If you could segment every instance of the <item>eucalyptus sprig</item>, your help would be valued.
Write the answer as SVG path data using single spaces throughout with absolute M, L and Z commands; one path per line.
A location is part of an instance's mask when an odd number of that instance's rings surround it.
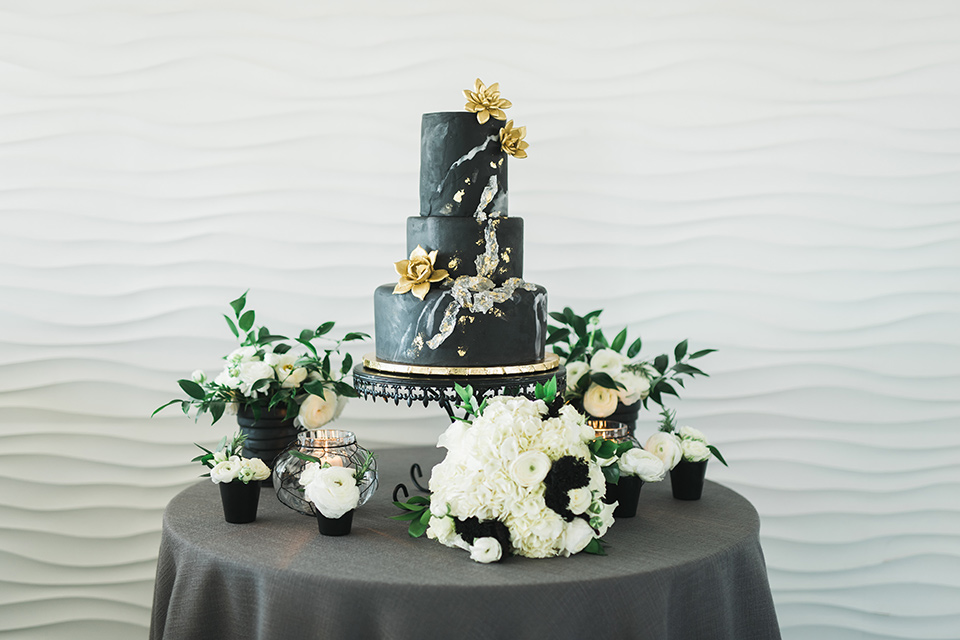
M 408 498 L 407 502 L 394 501 L 393 504 L 397 507 L 406 511 L 403 514 L 389 517 L 392 519 L 410 522 L 408 532 L 411 537 L 417 538 L 423 535 L 427 530 L 431 516 L 430 505 L 430 496 L 415 496 Z

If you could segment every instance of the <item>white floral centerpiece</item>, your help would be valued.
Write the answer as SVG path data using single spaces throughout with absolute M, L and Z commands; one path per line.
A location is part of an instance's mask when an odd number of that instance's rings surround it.
M 179 404 L 186 415 L 195 408 L 197 417 L 209 411 L 215 424 L 224 414 L 235 414 L 240 410 L 247 410 L 256 420 L 262 413 L 279 410 L 288 416 L 297 416 L 297 421 L 304 429 L 316 429 L 339 416 L 348 397 L 357 397 L 356 391 L 345 380 L 353 366 L 351 354 L 345 354 L 340 363 L 335 363 L 343 343 L 368 338 L 366 333 L 350 332 L 337 341 L 326 338 L 336 323 L 327 321 L 314 329 L 305 329 L 293 340 L 273 333 L 265 326 L 255 326 L 255 311 L 246 307 L 246 293 L 230 303 L 234 316 L 223 315 L 229 328 L 241 342 L 240 346 L 227 355 L 222 370 L 212 378 L 199 369 L 188 379 L 177 380 L 179 385 L 189 398 L 172 400 L 156 410 L 154 414 L 171 404 Z M 333 343 L 323 347 L 313 343 L 322 340 Z
M 316 459 L 311 456 L 297 452 L 298 457 L 310 460 L 305 466 L 299 478 L 299 483 L 304 489 L 304 497 L 324 516 L 331 519 L 338 519 L 359 505 L 361 498 L 360 486 L 374 458 L 373 454 L 368 453 L 365 462 L 357 469 L 335 465 Z
M 202 477 L 209 476 L 214 484 L 229 483 L 237 480 L 245 484 L 264 480 L 270 476 L 270 470 L 260 458 L 246 458 L 241 455 L 243 442 L 247 437 L 237 432 L 231 438 L 223 437 L 214 452 L 196 444 L 205 453 L 195 458 L 191 462 L 199 462 L 211 470 Z
M 639 337 L 622 353 L 627 343 L 627 328 L 622 329 L 613 340 L 609 342 L 599 327 L 599 320 L 602 310 L 596 310 L 580 317 L 567 306 L 562 313 L 550 312 L 550 316 L 559 326 L 549 326 L 547 343 L 560 358 L 567 370 L 565 400 L 583 408 L 585 412 L 596 418 L 606 418 L 627 408 L 639 408 L 641 401 L 645 407 L 647 399 L 661 405 L 663 394 L 678 395 L 677 386 L 684 387 L 683 376 L 708 375 L 689 362 L 716 351 L 712 348 L 689 353 L 687 339 L 674 347 L 674 363 L 670 365 L 670 355 L 662 354 L 650 361 L 636 359 L 642 347 L 642 341 Z
M 433 468 L 430 482 L 431 498 L 416 496 L 396 505 L 408 512 L 395 518 L 411 521 L 410 534 L 416 536 L 424 534 L 448 546 L 465 549 L 476 562 L 495 562 L 511 554 L 534 558 L 571 555 L 579 552 L 604 553 L 599 539 L 613 523 L 614 504 L 604 504 L 605 477 L 590 446 L 596 440 L 583 415 L 567 404 L 555 416 L 548 415 L 548 405 L 556 395 L 556 380 L 537 391 L 538 400 L 501 396 L 487 399 L 478 407 L 471 387 L 456 387 L 468 418 L 457 419 L 441 436 L 437 445 L 447 449 L 445 460 Z
M 709 459 L 714 455 L 723 465 L 728 466 L 720 452 L 716 447 L 709 443 L 702 432 L 692 427 L 686 426 L 677 427 L 675 419 L 675 411 L 664 409 L 661 414 L 660 430 L 650 436 L 644 446 L 646 450 L 657 456 L 663 463 L 668 471 L 674 469 L 681 460 L 689 462 L 701 462 Z

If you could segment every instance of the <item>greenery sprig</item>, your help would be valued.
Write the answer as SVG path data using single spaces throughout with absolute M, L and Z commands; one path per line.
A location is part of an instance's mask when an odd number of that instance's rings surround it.
M 355 468 L 353 476 L 359 485 L 365 475 L 376 458 L 375 453 L 367 451 L 364 460 L 361 465 Z M 315 462 L 321 465 L 322 468 L 333 466 L 322 459 L 292 448 L 289 453 L 295 457 L 308 462 Z
M 619 442 L 596 437 L 589 442 L 588 447 L 590 449 L 593 459 L 608 459 L 614 457 L 618 457 L 635 446 L 634 442 L 630 441 Z M 619 467 L 616 463 L 600 467 L 607 483 L 618 484 L 621 475 Z
M 417 538 L 422 536 L 427 530 L 431 516 L 430 505 L 430 496 L 414 496 L 409 498 L 406 502 L 394 501 L 393 504 L 397 507 L 404 510 L 405 513 L 395 516 L 391 516 L 391 519 L 410 522 L 408 532 L 411 537 Z

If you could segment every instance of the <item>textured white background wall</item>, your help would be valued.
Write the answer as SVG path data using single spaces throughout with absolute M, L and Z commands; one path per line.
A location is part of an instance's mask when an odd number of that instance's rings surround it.
M 604 308 L 607 327 L 643 334 L 650 357 L 688 336 L 694 347 L 721 349 L 702 363 L 714 376 L 691 385 L 679 409 L 681 420 L 707 431 L 733 465 L 711 465 L 710 476 L 745 494 L 758 508 L 777 609 L 786 639 L 946 639 L 960 636 L 960 179 L 960 3 L 935 0 L 875 0 L 469 3 L 432 0 L 340 3 L 228 0 L 0 0 L 0 636 L 17 638 L 146 637 L 162 508 L 196 477 L 191 442 L 213 443 L 231 426 L 190 423 L 174 410 L 150 421 L 150 411 L 179 392 L 174 381 L 198 367 L 213 370 L 232 345 L 220 314 L 243 289 L 270 328 L 286 332 L 333 318 L 340 329 L 372 332 L 372 289 L 394 278 L 391 262 L 404 257 L 404 218 L 416 214 L 420 113 L 463 108 L 460 93 L 477 76 L 500 84 L 531 144 L 530 159 L 511 162 L 511 213 L 526 218 L 526 277 L 549 288 L 552 307 Z M 340 422 L 368 442 L 433 442 L 445 423 L 438 411 L 353 402 Z

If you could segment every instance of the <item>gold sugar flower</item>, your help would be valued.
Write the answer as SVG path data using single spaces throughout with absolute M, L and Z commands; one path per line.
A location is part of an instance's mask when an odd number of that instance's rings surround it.
M 400 278 L 393 292 L 395 294 L 402 294 L 412 290 L 414 296 L 423 300 L 430 289 L 431 284 L 439 282 L 448 277 L 448 271 L 441 269 L 433 269 L 438 251 L 434 250 L 428 253 L 419 245 L 412 252 L 409 259 L 396 262 L 395 266 Z
M 513 128 L 513 120 L 509 120 L 500 131 L 500 140 L 503 151 L 517 158 L 527 158 L 526 150 L 530 144 L 523 140 L 526 134 L 526 126 Z
M 511 102 L 500 97 L 499 84 L 495 83 L 486 87 L 478 77 L 475 83 L 475 90 L 462 90 L 467 100 L 465 107 L 467 111 L 476 113 L 479 124 L 485 124 L 491 116 L 499 120 L 507 120 L 503 110 L 512 106 Z

